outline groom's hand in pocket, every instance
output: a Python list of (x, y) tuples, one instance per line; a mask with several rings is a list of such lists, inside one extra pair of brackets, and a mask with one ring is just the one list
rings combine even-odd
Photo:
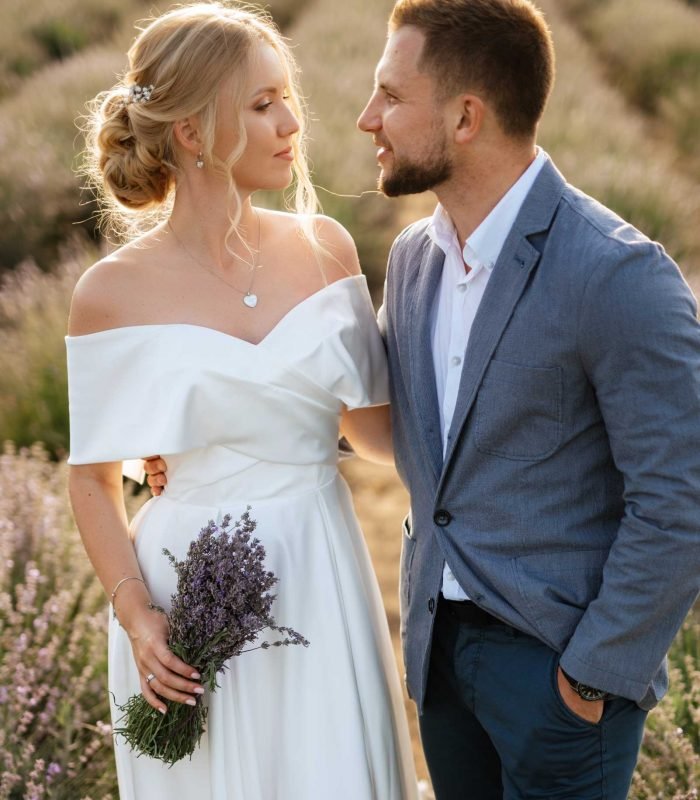
[(159, 496), (164, 490), (167, 483), (167, 463), (158, 455), (148, 457), (144, 458), (144, 467), (147, 477), (147, 482), (154, 496)]
[(569, 683), (565, 677), (560, 667), (557, 670), (557, 682), (560, 695), (566, 705), (572, 713), (592, 724), (598, 724), (602, 718), (604, 709), (604, 700), (598, 700), (590, 701), (582, 699)]

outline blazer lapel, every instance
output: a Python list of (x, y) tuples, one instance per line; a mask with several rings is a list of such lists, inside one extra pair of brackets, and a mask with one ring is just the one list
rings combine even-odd
[(529, 241), (528, 237), (549, 229), (565, 186), (565, 180), (549, 160), (543, 167), (517, 217), (494, 268), (474, 321), (466, 354), (442, 472), (443, 481), (463, 427), (471, 409), (488, 364), (539, 259), (542, 252)]
[(436, 482), (440, 475), (442, 464), (442, 438), (432, 350), (431, 320), (433, 303), (442, 272), (444, 252), (429, 239), (422, 252), (421, 262), (414, 281), (413, 292), (408, 311), (410, 372), (411, 387), (416, 424), (427, 461), (431, 464)]

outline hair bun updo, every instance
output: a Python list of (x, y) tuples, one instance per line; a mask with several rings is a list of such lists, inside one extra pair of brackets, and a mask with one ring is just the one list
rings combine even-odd
[(142, 210), (161, 205), (168, 198), (174, 177), (172, 166), (166, 162), (166, 156), (164, 152), (162, 123), (152, 121), (144, 103), (127, 102), (125, 90), (116, 88), (103, 96), (94, 138), (96, 163), (105, 186), (119, 204), (130, 210)]

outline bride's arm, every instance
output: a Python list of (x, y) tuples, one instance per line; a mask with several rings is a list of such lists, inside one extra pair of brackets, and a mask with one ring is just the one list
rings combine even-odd
[(390, 412), (390, 405), (383, 405), (357, 409), (350, 411), (346, 409), (341, 418), (340, 432), (349, 442), (354, 450), (360, 457), (373, 462), (386, 465), (394, 465), (394, 458)]
[[(86, 550), (107, 595), (111, 598), (120, 623), (128, 634), (139, 673), (142, 693), (151, 706), (165, 713), (166, 707), (161, 698), (194, 704), (193, 694), (203, 692), (202, 686), (192, 680), (195, 670), (175, 656), (168, 647), (168, 622), (165, 616), (151, 607), (151, 598), (143, 579), (129, 535), (122, 485), (121, 462), (70, 465), (69, 490), (75, 518)], [(69, 336), (80, 336), (113, 327), (124, 322), (119, 316), (120, 304), (114, 299), (123, 284), (114, 281), (109, 262), (99, 262), (81, 277), (74, 292), (68, 328)], [(152, 673), (156, 676), (149, 684), (145, 678)]]
[[(118, 585), (113, 601), (115, 613), (130, 639), (134, 656), (140, 675), (142, 693), (151, 706), (165, 713), (166, 707), (161, 698), (192, 704), (194, 699), (192, 695), (201, 693), (201, 686), (190, 679), (196, 674), (194, 669), (175, 656), (168, 647), (168, 625), (166, 616), (152, 608), (150, 595), (142, 577), (133, 547), (127, 532), (127, 518), (124, 505), (120, 461), (111, 463), (71, 466), (69, 474), (69, 490), (75, 518), (86, 550), (106, 593), (110, 598)], [(148, 684), (145, 677), (152, 673), (157, 677)]]

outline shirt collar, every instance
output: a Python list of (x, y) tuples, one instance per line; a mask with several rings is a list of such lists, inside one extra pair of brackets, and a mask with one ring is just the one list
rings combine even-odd
[[(496, 263), (504, 244), (523, 203), (541, 169), (548, 159), (548, 155), (538, 146), (536, 156), (533, 161), (466, 241), (462, 254), (465, 262), (474, 268), (483, 266), (491, 271)], [(438, 202), (427, 230), (431, 240), (446, 253), (455, 245), (459, 246), (455, 229), (451, 219), (442, 205)]]
[(458, 244), (456, 231), (450, 217), (442, 205), (439, 202), (436, 206), (427, 229), (427, 232), (432, 241), (446, 253), (454, 244)]

